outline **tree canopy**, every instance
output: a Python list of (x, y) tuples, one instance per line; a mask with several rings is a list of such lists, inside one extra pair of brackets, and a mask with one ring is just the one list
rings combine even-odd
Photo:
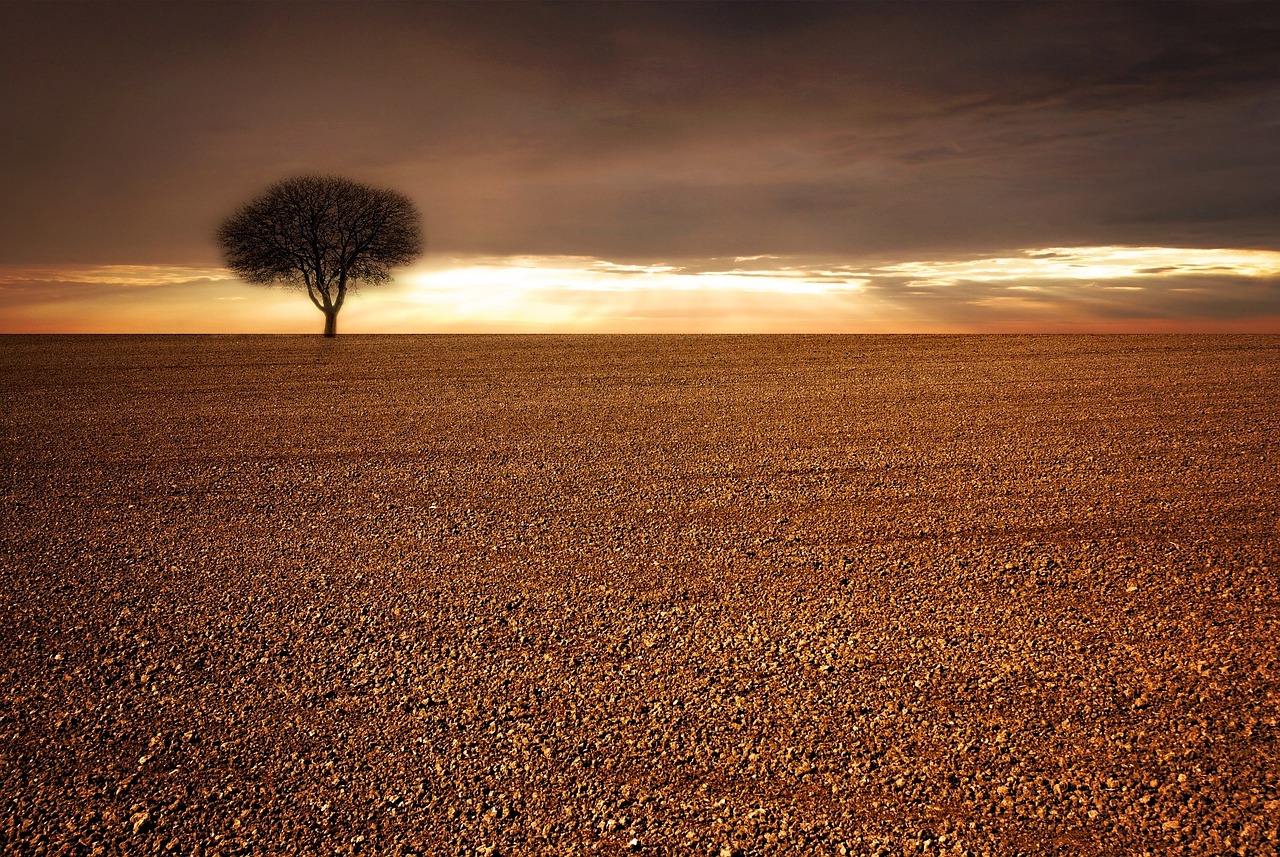
[(222, 223), (217, 236), (227, 267), (248, 283), (289, 286), (305, 290), (312, 303), (325, 314), (325, 337), (336, 335), (336, 318), (345, 300), (347, 291), (358, 283), (373, 284), (388, 282), (391, 268), (409, 263), (421, 254), (423, 245), (418, 212), (411, 200), (396, 191), (374, 188), (337, 176), (307, 175), (278, 181)]

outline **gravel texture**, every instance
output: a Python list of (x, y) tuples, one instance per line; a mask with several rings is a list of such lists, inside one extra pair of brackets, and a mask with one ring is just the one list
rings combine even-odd
[(3, 464), (0, 504), (0, 850), (7, 854), (934, 854), (1276, 854), (1280, 821), (1280, 563), (1280, 337), (13, 337), (0, 338)]

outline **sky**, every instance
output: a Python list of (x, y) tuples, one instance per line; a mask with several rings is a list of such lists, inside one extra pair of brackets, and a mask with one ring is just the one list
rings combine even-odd
[(324, 320), (301, 293), (242, 284), (224, 267), (214, 235), (220, 222), (278, 178), (333, 173), (407, 194), (422, 212), (427, 253), (388, 284), (359, 289), (338, 317), (339, 332), (1280, 332), (1280, 4), (1270, 3), (469, 3), (254, 3), (0, 2), (0, 117), (0, 332), (319, 332)]

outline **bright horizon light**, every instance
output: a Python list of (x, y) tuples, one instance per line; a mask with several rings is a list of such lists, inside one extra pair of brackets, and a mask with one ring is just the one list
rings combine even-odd
[(1264, 277), (1280, 276), (1280, 251), (1103, 246), (1026, 250), (1017, 255), (936, 261), (917, 261), (878, 265), (808, 262), (781, 256), (732, 257), (732, 263), (773, 260), (775, 267), (704, 267), (722, 260), (698, 263), (620, 264), (587, 256), (454, 257), (451, 266), (401, 275), (397, 281), (433, 291), (503, 281), (521, 290), (548, 287), (579, 290), (633, 291), (655, 289), (689, 291), (717, 290), (807, 294), (860, 290), (877, 278), (905, 276), (921, 286), (950, 286), (963, 281), (1054, 280), (1088, 280), (1159, 277), (1171, 274)]
[[(640, 262), (581, 256), (440, 256), (397, 272), (393, 284), (360, 290), (345, 305), (338, 330), (349, 332), (978, 332), (1057, 330), (1100, 331), (1163, 329), (1280, 331), (1280, 251), (1100, 246), (1043, 248), (955, 259), (866, 262), (763, 255)], [(227, 269), (196, 266), (107, 265), (68, 267), (16, 267), (0, 269), (0, 303), (7, 332), (311, 332), (318, 316), (305, 297), (289, 289), (265, 289), (240, 283)]]
[(1101, 246), (1097, 247), (1057, 247), (1023, 251), (1020, 255), (991, 257), (968, 260), (932, 262), (909, 262), (883, 266), (875, 270), (885, 273), (898, 273), (914, 277), (927, 285), (953, 285), (962, 280), (1001, 281), (1016, 279), (1049, 279), (1094, 280), (1153, 277), (1174, 273), (1185, 274), (1228, 274), (1234, 276), (1263, 277), (1280, 275), (1280, 252), (1263, 250), (1201, 249), (1128, 246)]

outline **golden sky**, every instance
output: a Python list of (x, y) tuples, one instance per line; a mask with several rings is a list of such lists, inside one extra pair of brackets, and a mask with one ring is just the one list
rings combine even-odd
[(322, 320), (303, 295), (237, 284), (223, 269), (214, 237), (220, 221), (276, 180), (304, 173), (332, 173), (408, 195), (423, 213), (427, 254), (390, 284), (351, 297), (338, 320), (340, 332), (526, 331), (747, 332), (1280, 330), (1280, 157), (1280, 5), (1265, 3), (312, 3), (122, 3), (0, 3), (0, 80), (0, 332), (313, 332)]
[[(1274, 332), (1280, 329), (1270, 294), (1280, 274), (1280, 251), (1104, 246), (1038, 249), (995, 256), (866, 264), (773, 256), (717, 258), (654, 264), (622, 264), (586, 256), (436, 257), (402, 270), (393, 284), (364, 289), (351, 300), (340, 319), (341, 331), (353, 333), (502, 332), (704, 332), (737, 333), (800, 332), (871, 333), (928, 332)], [(246, 286), (221, 267), (116, 266), (0, 268), (0, 302), (4, 303), (6, 332), (197, 333), (302, 333), (316, 330), (318, 315), (297, 291)]]

